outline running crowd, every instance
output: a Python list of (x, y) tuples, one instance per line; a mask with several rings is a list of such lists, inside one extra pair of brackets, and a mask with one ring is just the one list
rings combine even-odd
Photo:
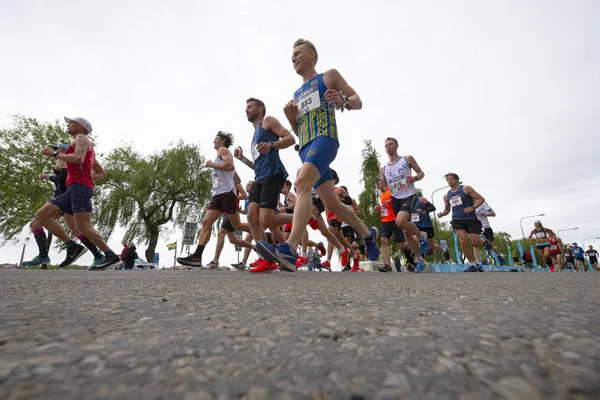
[[(292, 129), (287, 129), (276, 118), (267, 115), (265, 103), (255, 97), (246, 100), (246, 117), (255, 129), (247, 158), (241, 146), (229, 151), (234, 143), (233, 134), (219, 131), (213, 140), (215, 156), (205, 164), (211, 171), (213, 194), (203, 219), (197, 247), (192, 254), (177, 259), (179, 264), (191, 267), (217, 268), (226, 235), (232, 244), (245, 248), (243, 260), (233, 267), (245, 269), (252, 249), (258, 253), (258, 259), (249, 265), (251, 273), (266, 273), (281, 270), (293, 272), (321, 254), (326, 260), (318, 264), (319, 268), (331, 269), (331, 260), (336, 248), (345, 270), (360, 272), (359, 259), (378, 260), (380, 253), (376, 239), (381, 235), (384, 264), (380, 271), (391, 272), (391, 240), (393, 235), (412, 272), (422, 272), (426, 266), (423, 254), (438, 250), (449, 260), (448, 249), (434, 243), (434, 231), (430, 213), (437, 210), (416, 188), (415, 183), (424, 179), (425, 174), (413, 156), (398, 154), (398, 141), (391, 137), (384, 140), (388, 163), (381, 168), (379, 184), (380, 204), (373, 210), (381, 215), (381, 227), (367, 227), (362, 220), (355, 200), (351, 198), (346, 187), (338, 185), (340, 177), (329, 165), (335, 160), (339, 147), (336, 111), (360, 110), (363, 106), (360, 97), (335, 68), (319, 74), (315, 68), (318, 58), (317, 50), (310, 41), (300, 39), (293, 44), (292, 63), (296, 72), (302, 79), (302, 85), (284, 107), (284, 113)], [(41, 154), (57, 159), (54, 174), (41, 174), (39, 178), (52, 180), (56, 187), (55, 197), (38, 210), (30, 225), (40, 253), (23, 266), (49, 264), (44, 227), (65, 243), (67, 256), (60, 267), (72, 264), (88, 250), (95, 256), (89, 270), (100, 271), (112, 268), (121, 263), (121, 257), (113, 252), (91, 223), (94, 182), (105, 177), (106, 173), (96, 158), (93, 144), (88, 136), (93, 127), (85, 118), (65, 118), (69, 133), (74, 139), (71, 144), (45, 147)], [(496, 215), (477, 191), (469, 185), (462, 185), (456, 172), (444, 175), (450, 189), (444, 196), (444, 209), (436, 215), (440, 218), (452, 213), (451, 223), (467, 262), (466, 272), (483, 271), (481, 260), (482, 249), (495, 252), (500, 263), (505, 261), (494, 244), (494, 235), (487, 219)], [(555, 260), (557, 246), (552, 231), (537, 224), (531, 235), (550, 264)], [(295, 145), (302, 163), (292, 184), (278, 152)], [(204, 249), (211, 237), (212, 225), (222, 216), (214, 258), (207, 264), (203, 264)], [(254, 170), (255, 178), (244, 187), (236, 171), (235, 159)], [(327, 245), (309, 240), (309, 228), (320, 232), (327, 240)], [(56, 220), (62, 217), (81, 244), (76, 243)], [(247, 233), (243, 240), (235, 235), (236, 229)], [(247, 222), (242, 222), (239, 214), (246, 214)], [(238, 206), (241, 200), (245, 201), (244, 210)]]

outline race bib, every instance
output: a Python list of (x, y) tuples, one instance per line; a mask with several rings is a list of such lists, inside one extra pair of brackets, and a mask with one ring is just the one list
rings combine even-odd
[(312, 110), (317, 108), (321, 106), (321, 103), (319, 94), (318, 85), (314, 85), (305, 91), (300, 94), (297, 101), (296, 101), (298, 109), (298, 118)]
[(416, 223), (414, 222), (419, 222), (420, 220), (420, 214), (418, 213), (412, 213), (411, 216), (411, 222)]
[(257, 144), (253, 144), (251, 150), (251, 152), (253, 160), (254, 162), (260, 155), (260, 153), (258, 149), (258, 145)]
[(388, 211), (387, 207), (383, 206), (382, 205), (381, 212), (381, 216), (384, 217), (388, 217)]
[(536, 232), (536, 235), (535, 233), (536, 238), (545, 238), (546, 236), (545, 232)]
[(396, 190), (401, 190), (406, 189), (407, 185), (407, 183), (406, 179), (400, 179), (392, 183), (392, 188)]
[(451, 198), (449, 202), (452, 208), (463, 204), (461, 196), (459, 195), (460, 196), (455, 196)]
[(217, 175), (212, 175), (212, 180), (211, 178), (213, 188), (215, 188), (219, 187), (219, 179)]

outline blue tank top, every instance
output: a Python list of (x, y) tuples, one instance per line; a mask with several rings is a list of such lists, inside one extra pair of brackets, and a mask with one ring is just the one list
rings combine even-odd
[(418, 197), (411, 214), (411, 218), (413, 223), (418, 227), (423, 228), (433, 228), (432, 220), (429, 213), (425, 212), (425, 214), (419, 213), (418, 214), (418, 210), (422, 210), (425, 211), (425, 208)]
[(323, 74), (319, 74), (307, 83), (302, 85), (294, 94), (294, 100), (298, 108), (298, 127), (299, 149), (313, 140), (320, 136), (326, 136), (338, 141), (338, 135), (335, 114), (335, 105), (327, 103), (324, 95), (328, 88), (323, 81)]
[(473, 220), (478, 221), (475, 211), (468, 213), (464, 212), (464, 208), (469, 207), (473, 207), (474, 203), (472, 197), (464, 192), (463, 185), (460, 185), (457, 191), (453, 193), (450, 189), (447, 194), (447, 199), (451, 207), (452, 211), (452, 220)]
[(263, 128), (262, 127), (262, 120), (256, 127), (252, 141), (252, 146), (251, 148), (255, 173), (255, 181), (269, 176), (273, 176), (282, 173), (285, 179), (288, 175), (280, 159), (278, 150), (272, 149), (265, 153), (261, 154), (257, 149), (257, 145), (262, 142), (268, 143), (278, 141), (279, 137), (273, 133)]

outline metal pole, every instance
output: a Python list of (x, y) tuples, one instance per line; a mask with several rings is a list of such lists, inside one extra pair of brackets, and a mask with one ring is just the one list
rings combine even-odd
[(580, 228), (576, 227), (574, 228), (570, 228), (559, 230), (557, 232), (557, 237), (560, 238), (560, 232), (562, 232), (572, 230), (577, 230)]

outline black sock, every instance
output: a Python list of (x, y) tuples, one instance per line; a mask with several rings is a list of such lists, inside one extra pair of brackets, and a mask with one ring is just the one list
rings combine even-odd
[(47, 257), (48, 255), (46, 247), (46, 234), (44, 230), (40, 229), (41, 230), (36, 230), (32, 233), (34, 233), (34, 238), (38, 246), (39, 252), (39, 257)]
[(86, 237), (82, 235), (78, 238), (84, 246), (87, 247), (94, 256), (94, 258), (98, 258), (102, 257), (102, 254), (94, 244)]
[(201, 245), (198, 245), (195, 251), (192, 255), (195, 257), (200, 258), (202, 257), (203, 249), (204, 251), (205, 246)]
[(66, 245), (67, 249), (71, 249), (78, 246), (73, 240), (69, 240), (68, 242), (65, 242), (65, 247)]
[(405, 257), (407, 260), (407, 262), (414, 265), (415, 263), (415, 261), (410, 250), (404, 249), (403, 248), (403, 253)]

